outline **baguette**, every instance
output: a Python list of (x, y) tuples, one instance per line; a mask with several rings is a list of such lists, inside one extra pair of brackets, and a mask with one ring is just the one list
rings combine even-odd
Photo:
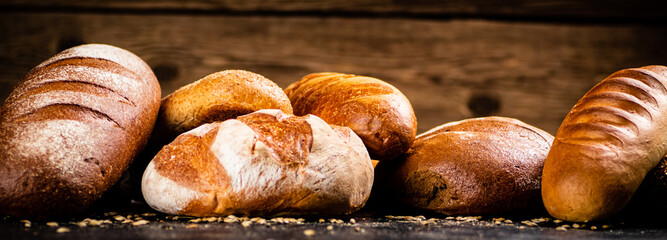
[(566, 116), (557, 132), (554, 143), (546, 160), (542, 180), (542, 194), (545, 207), (553, 217), (569, 221), (584, 222), (606, 219), (617, 213), (626, 205), (650, 170), (655, 167), (667, 151), (667, 67), (661, 66), (645, 66), (647, 67), (620, 70), (606, 78), (584, 95)]

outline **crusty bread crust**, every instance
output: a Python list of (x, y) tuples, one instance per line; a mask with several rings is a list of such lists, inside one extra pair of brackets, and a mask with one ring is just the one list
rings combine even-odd
[(300, 117), (285, 114), (278, 110), (262, 110), (235, 119), (203, 125), (181, 135), (161, 150), (149, 164), (142, 178), (142, 191), (147, 203), (153, 208), (164, 213), (198, 216), (222, 216), (231, 214), (252, 215), (293, 215), (316, 214), (322, 215), (351, 213), (364, 205), (370, 193), (373, 180), (373, 169), (370, 158), (360, 139), (347, 128), (330, 126), (320, 119), (311, 115)]
[(515, 119), (500, 117), (483, 117), (448, 123), (435, 128), (418, 136), (413, 145), (404, 156), (393, 161), (379, 162), (376, 168), (377, 185), (381, 194), (419, 208), (451, 215), (489, 215), (541, 209), (540, 190), (540, 179), (543, 163), (553, 139), (551, 135), (539, 129)]
[(416, 135), (417, 123), (415, 115), (409, 100), (395, 87), (379, 79), (349, 74), (323, 72), (310, 74), (304, 77), (299, 81), (288, 86), (285, 90), (294, 108), (294, 113), (298, 115), (313, 114), (331, 124), (349, 127), (362, 139), (372, 158), (380, 161), (392, 159), (405, 152), (412, 144)]
[(289, 100), (283, 90), (272, 81), (258, 74), (242, 70), (226, 70), (211, 74), (197, 81), (182, 87), (165, 97), (162, 101), (155, 132), (169, 140), (162, 144), (168, 143), (180, 134), (203, 124), (230, 119), (262, 109), (279, 109), (288, 114), (292, 114), (292, 107)]
[(88, 44), (65, 50), (37, 66), (19, 83), (1, 108), (0, 127), (0, 212), (21, 217), (47, 217), (73, 214), (87, 208), (118, 180), (123, 172), (146, 143), (155, 122), (160, 99), (160, 87), (149, 66), (138, 57), (127, 51), (113, 46), (98, 44)]
[(553, 217), (570, 221), (593, 221), (607, 218), (618, 212), (626, 205), (641, 183), (649, 170), (656, 166), (667, 151), (667, 66), (647, 66), (645, 67), (621, 70), (611, 75), (595, 86), (579, 100), (563, 121), (556, 135), (554, 143), (546, 160), (543, 175), (542, 192), (545, 206)]

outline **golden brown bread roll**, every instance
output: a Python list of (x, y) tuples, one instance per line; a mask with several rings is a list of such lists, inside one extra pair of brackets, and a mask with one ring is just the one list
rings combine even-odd
[(285, 90), (294, 108), (294, 113), (298, 115), (313, 114), (331, 124), (349, 127), (362, 139), (373, 159), (386, 160), (394, 158), (405, 152), (412, 145), (417, 131), (417, 122), (410, 102), (399, 90), (387, 83), (375, 78), (346, 74), (325, 72), (311, 74), (288, 86)]
[(1, 108), (0, 127), (0, 212), (14, 216), (38, 218), (73, 214), (88, 207), (116, 182), (138, 152), (143, 148), (155, 123), (161, 94), (158, 82), (148, 65), (138, 57), (128, 51), (108, 45), (90, 44), (67, 49), (37, 66), (19, 83)]
[(656, 166), (667, 151), (667, 66), (647, 66), (646, 67), (621, 70), (609, 76), (584, 95), (563, 120), (544, 166), (542, 192), (545, 207), (553, 217), (565, 220), (583, 222), (604, 219), (620, 211), (634, 194), (649, 170)]
[(540, 197), (540, 181), (542, 166), (554, 137), (539, 129), (515, 119), (500, 117), (483, 117), (448, 123), (435, 128), (418, 136), (413, 145), (403, 157), (390, 161), (380, 161), (376, 168), (376, 186), (384, 188), (379, 190), (382, 197), (394, 197), (402, 202), (418, 208), (451, 215), (487, 215), (541, 209), (542, 203)]
[(206, 124), (180, 135), (171, 143), (165, 146), (148, 165), (142, 179), (142, 190), (144, 198), (151, 207), (164, 213), (198, 216), (222, 216), (231, 214), (254, 215), (299, 215), (308, 214), (333, 215), (350, 213), (362, 207), (369, 196), (373, 180), (373, 168), (368, 153), (360, 139), (348, 128), (329, 125), (314, 115), (301, 117), (285, 114), (278, 110), (260, 110), (260, 111), (222, 122)]
[(289, 100), (282, 89), (270, 80), (258, 74), (242, 70), (226, 70), (211, 74), (197, 81), (180, 88), (163, 99), (161, 104), (155, 133), (165, 137), (164, 145), (180, 134), (203, 124), (218, 121), (222, 121), (263, 109), (279, 109), (288, 114), (292, 114), (292, 107)]

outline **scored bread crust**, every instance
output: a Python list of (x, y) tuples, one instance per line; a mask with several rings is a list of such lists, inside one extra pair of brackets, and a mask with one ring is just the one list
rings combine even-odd
[(413, 145), (404, 156), (393, 161), (377, 163), (376, 171), (377, 185), (382, 188), (380, 193), (421, 209), (452, 215), (487, 215), (536, 210), (541, 208), (540, 191), (540, 179), (543, 163), (554, 137), (539, 129), (515, 119), (500, 117), (484, 117), (470, 119), (444, 124), (417, 136)]
[(364, 205), (370, 193), (373, 180), (373, 169), (370, 158), (360, 139), (347, 128), (329, 125), (313, 115), (298, 117), (283, 113), (279, 110), (260, 110), (260, 111), (222, 122), (205, 124), (181, 135), (162, 149), (148, 165), (142, 179), (142, 192), (145, 200), (153, 208), (164, 213), (198, 216), (222, 216), (231, 214), (252, 215), (263, 215), (346, 214), (357, 210)]
[(395, 87), (381, 80), (375, 78), (341, 73), (324, 72), (310, 74), (287, 87), (285, 91), (291, 102), (296, 115), (314, 114), (330, 124), (349, 127), (362, 139), (373, 159), (380, 160), (387, 160), (395, 158), (406, 151), (412, 144), (416, 135), (417, 123), (415, 115), (409, 100)]
[(14, 216), (39, 218), (73, 214), (86, 208), (99, 198), (103, 192), (116, 182), (135, 156), (144, 146), (150, 134), (159, 109), (160, 87), (149, 66), (137, 56), (123, 49), (103, 44), (87, 44), (65, 50), (35, 67), (15, 88), (1, 108), (0, 125), (0, 212)]
[(621, 70), (604, 79), (581, 98), (564, 119), (558, 131), (553, 145), (545, 163), (542, 186), (544, 205), (551, 215), (560, 219), (583, 222), (605, 219), (620, 211), (631, 198), (649, 171), (657, 165), (666, 152), (667, 146), (667, 66), (647, 66), (646, 67)]

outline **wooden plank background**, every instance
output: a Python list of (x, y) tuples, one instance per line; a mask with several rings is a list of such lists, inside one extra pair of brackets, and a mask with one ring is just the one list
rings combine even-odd
[(667, 65), (667, 26), (654, 23), (654, 19), (664, 19), (665, 3), (657, 3), (649, 8), (641, 1), (621, 6), (621, 1), (598, 2), (580, 1), (420, 1), (409, 3), (401, 1), (318, 1), (312, 2), (290, 1), (194, 1), (186, 2), (165, 0), (155, 1), (27, 1), (9, 0), (0, 4), (0, 52), (0, 98), (5, 99), (14, 86), (31, 68), (65, 48), (84, 43), (107, 43), (130, 50), (142, 58), (153, 68), (161, 83), (163, 95), (213, 72), (228, 69), (244, 69), (264, 75), (284, 87), (311, 72), (334, 71), (366, 75), (382, 79), (396, 86), (410, 99), (418, 118), (419, 133), (446, 122), (478, 116), (495, 115), (517, 118), (554, 134), (563, 118), (578, 99), (597, 82), (618, 69), (654, 64)]
[(607, 0), (603, 1), (579, 0), (401, 0), (321, 0), (315, 1), (293, 0), (152, 0), (109, 0), (105, 1), (77, 0), (3, 0), (0, 6), (6, 9), (37, 10), (80, 11), (101, 10), (142, 11), (171, 11), (180, 12), (187, 11), (241, 13), (297, 13), (313, 15), (330, 14), (342, 14), (362, 16), (367, 15), (406, 15), (419, 17), (430, 16), (451, 17), (498, 18), (526, 18), (568, 20), (579, 20), (586, 19), (599, 21), (601, 19), (616, 19), (622, 21), (635, 20), (666, 19), (665, 11), (667, 7), (667, 1), (643, 0)]

